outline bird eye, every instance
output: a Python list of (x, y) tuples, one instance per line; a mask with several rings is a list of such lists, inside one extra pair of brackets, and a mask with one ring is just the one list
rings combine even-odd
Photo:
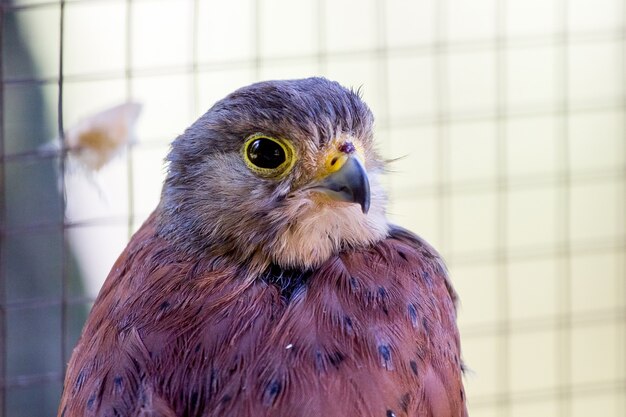
[(247, 155), (249, 160), (258, 167), (265, 169), (275, 169), (285, 162), (286, 158), (285, 152), (282, 146), (278, 143), (267, 138), (258, 138), (251, 142), (247, 148)]
[(273, 138), (260, 134), (256, 134), (248, 138), (243, 149), (244, 158), (249, 168), (259, 174), (265, 176), (278, 176), (285, 173), (292, 167), (294, 160), (294, 154), (293, 149), (290, 144), (286, 141)]

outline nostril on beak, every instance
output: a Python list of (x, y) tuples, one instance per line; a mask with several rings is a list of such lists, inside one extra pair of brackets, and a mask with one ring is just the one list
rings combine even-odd
[(334, 157), (331, 161), (331, 166), (333, 166), (337, 163), (338, 157)]

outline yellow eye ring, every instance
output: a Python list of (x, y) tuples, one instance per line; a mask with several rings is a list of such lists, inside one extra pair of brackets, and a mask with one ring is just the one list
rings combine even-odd
[(260, 176), (267, 177), (279, 178), (285, 175), (292, 169), (296, 159), (295, 151), (291, 143), (286, 140), (274, 138), (261, 133), (250, 135), (246, 140), (242, 149), (242, 156), (248, 168)]

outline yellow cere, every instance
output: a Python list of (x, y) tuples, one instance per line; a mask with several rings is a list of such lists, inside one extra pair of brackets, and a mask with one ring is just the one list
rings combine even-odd
[(352, 155), (358, 158), (363, 164), (365, 163), (364, 152), (363, 148), (360, 142), (351, 137), (343, 137), (333, 140), (324, 156), (324, 167), (321, 171), (319, 177), (322, 178), (340, 170), (348, 159), (350, 155), (343, 152), (338, 149), (341, 144), (345, 142), (351, 142), (356, 150)]
[(336, 150), (328, 154), (326, 158), (325, 166), (325, 170), (327, 175), (335, 172), (339, 170), (344, 165), (348, 158), (348, 155), (340, 151)]

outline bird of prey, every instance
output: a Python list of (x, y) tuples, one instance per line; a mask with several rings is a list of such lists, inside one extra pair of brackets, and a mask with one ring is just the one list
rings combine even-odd
[(172, 143), (167, 159), (168, 171), (159, 204), (117, 259), (94, 305), (68, 366), (59, 416), (245, 417), (342, 416), (381, 417), (421, 416), (444, 417), (467, 416), (455, 307), (456, 297), (441, 257), (428, 243), (407, 230), (390, 224), (385, 217), (386, 196), (381, 183), (386, 164), (374, 147), (372, 113), (358, 93), (324, 78), (259, 82), (233, 92), (212, 107)]

